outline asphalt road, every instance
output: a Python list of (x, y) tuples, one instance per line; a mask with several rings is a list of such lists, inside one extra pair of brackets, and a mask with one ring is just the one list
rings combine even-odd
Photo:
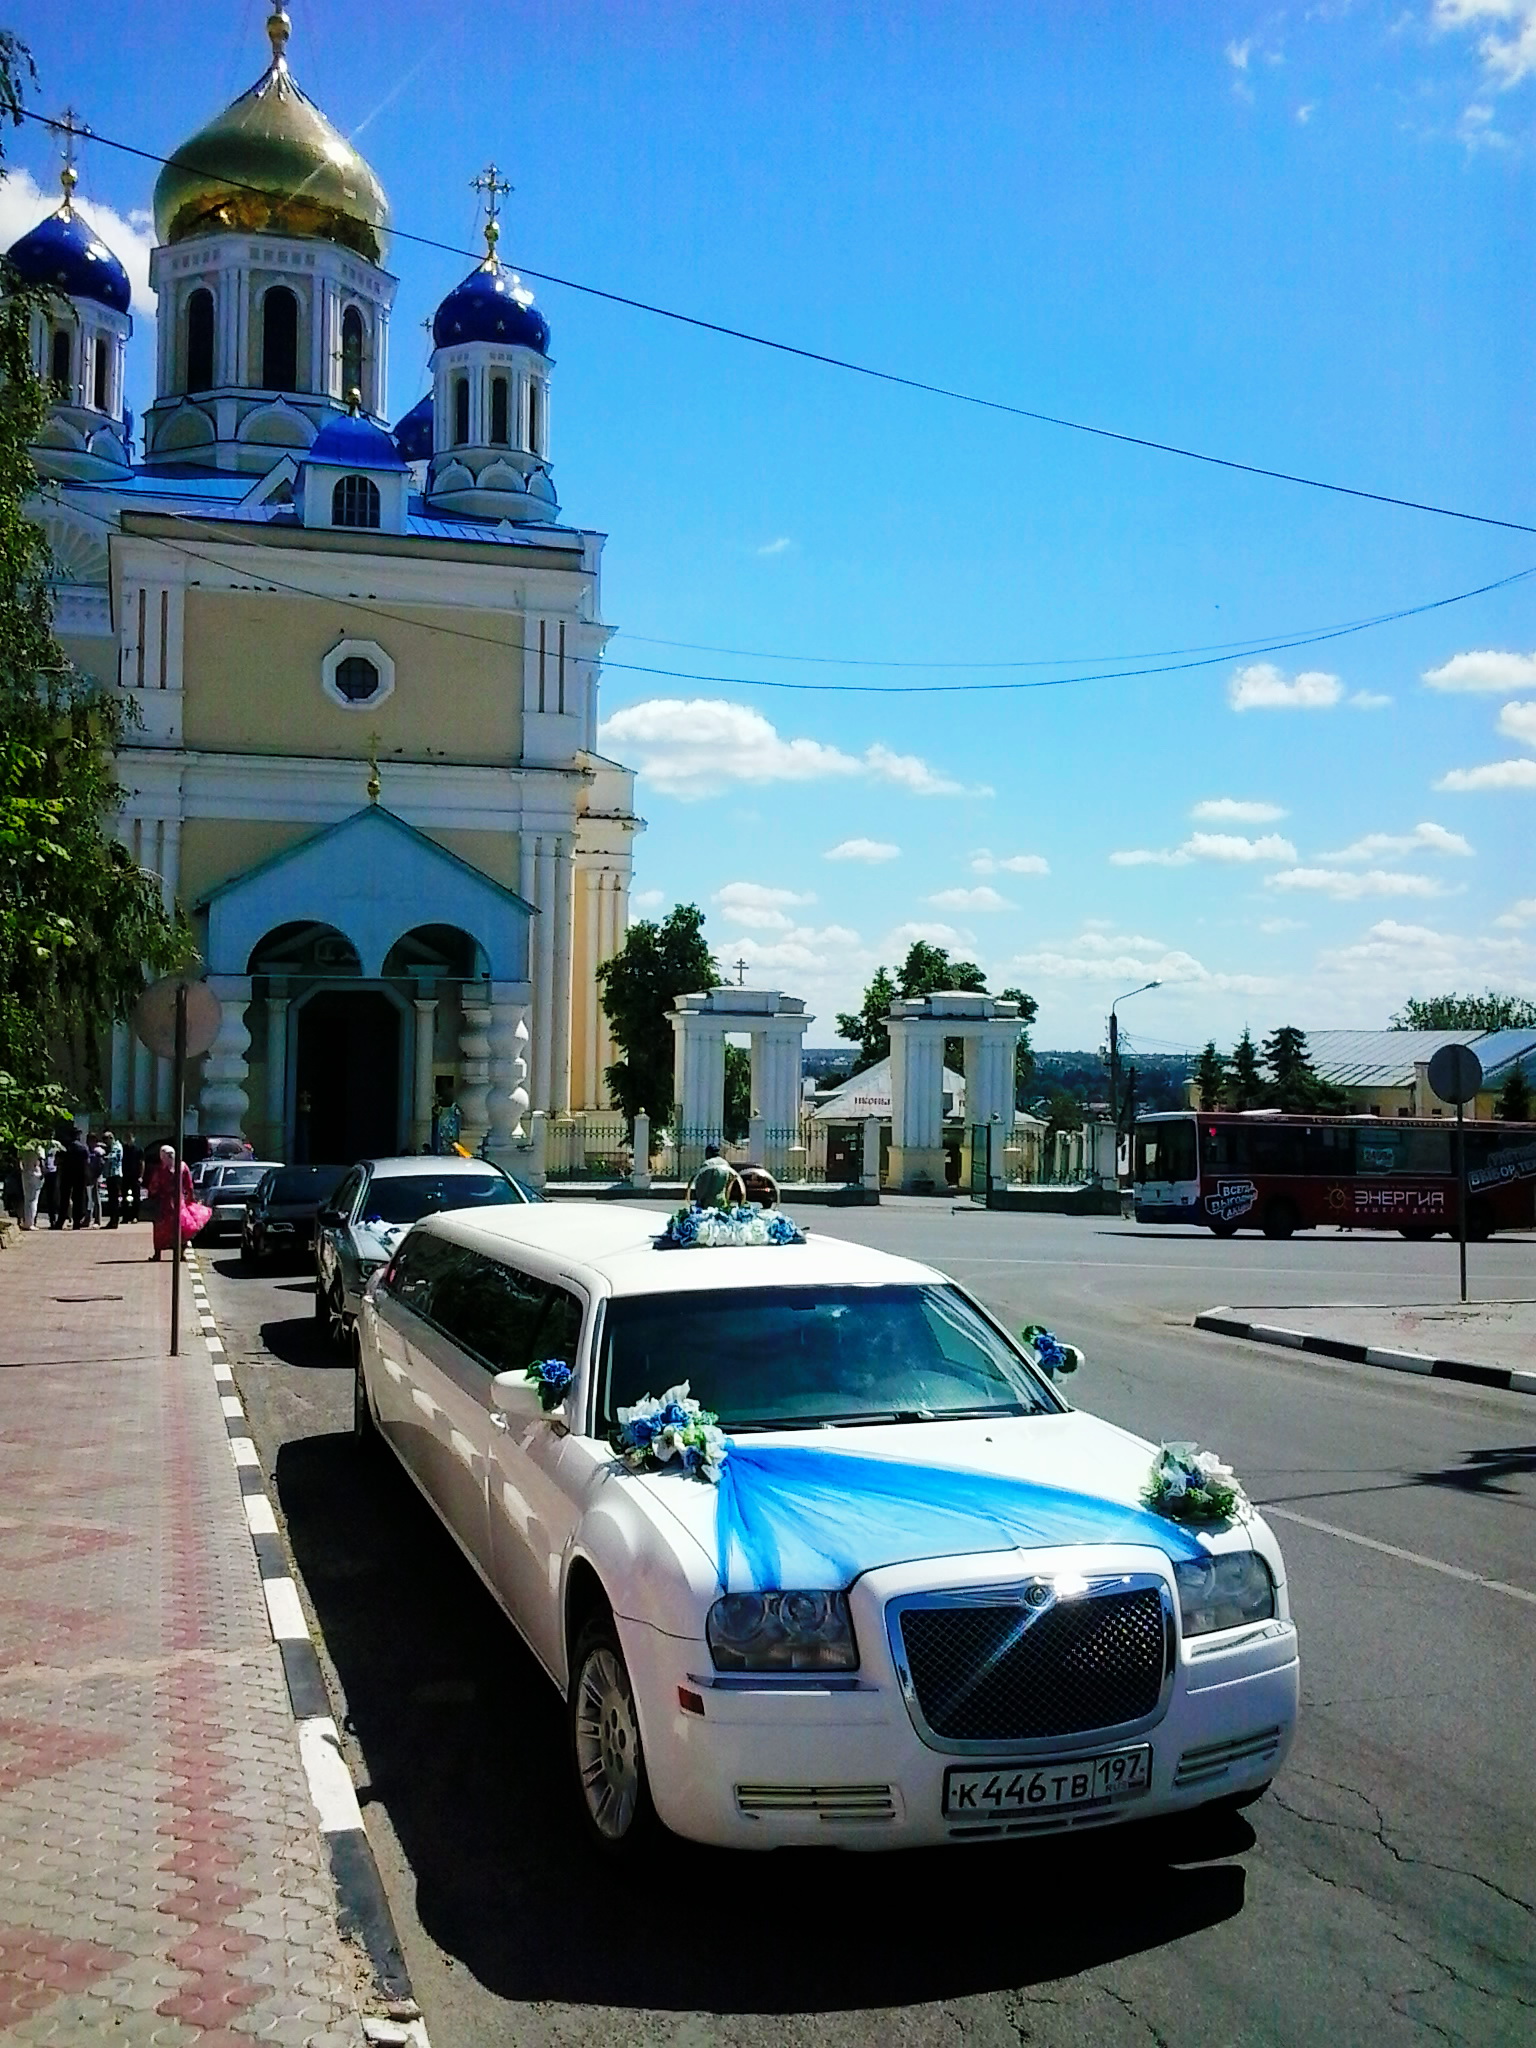
[[(893, 1201), (876, 1210), (811, 1213), (812, 1226), (933, 1260), (1016, 1323), (1042, 1319), (1089, 1354), (1071, 1397), (1150, 1437), (1194, 1437), (1228, 1457), (1276, 1520), (1302, 1631), (1304, 1711), (1296, 1753), (1271, 1792), (1242, 1818), (1094, 1834), (1082, 1840), (858, 1858), (833, 1852), (749, 1858), (677, 1845), (643, 1881), (622, 1880), (588, 1854), (574, 1826), (556, 1697), (402, 1474), (359, 1459), (350, 1440), (351, 1378), (320, 1345), (303, 1276), (241, 1277), (233, 1257), (214, 1255), (211, 1294), (347, 1719), (354, 1771), (435, 2048), (718, 2048), (894, 2048), (894, 2044), (1170, 2044), (1529, 2043), (1536, 2035), (1536, 1542), (1536, 1401), (1239, 1344), (1188, 1328), (1199, 1307), (1453, 1299), (1454, 1248), (1343, 1234), (1227, 1241), (1102, 1219), (1005, 1216)], [(1536, 1294), (1532, 1241), (1498, 1240), (1471, 1252), (1474, 1294)]]

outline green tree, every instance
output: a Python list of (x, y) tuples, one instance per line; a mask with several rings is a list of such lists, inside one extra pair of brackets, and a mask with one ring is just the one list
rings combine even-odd
[(1058, 1132), (1079, 1130), (1083, 1124), (1082, 1107), (1076, 1098), (1064, 1089), (1056, 1088), (1051, 1091), (1046, 1106), (1046, 1139), (1052, 1138)]
[(883, 964), (877, 968), (865, 991), (859, 1010), (853, 1013), (839, 1013), (835, 1021), (838, 1036), (860, 1046), (858, 1066), (862, 1069), (877, 1063), (889, 1056), (890, 1044), (886, 1021), (892, 1002), (897, 999), (898, 989)]
[(1035, 1067), (1030, 1028), (1038, 1017), (1038, 1002), (1017, 986), (1001, 990), (1002, 999), (1016, 1002), (1025, 1027), (1017, 1043), (1015, 1059), (1015, 1108), (1022, 1106), (1027, 1102), (1032, 1087)]
[(1338, 1113), (1349, 1106), (1343, 1092), (1318, 1076), (1311, 1063), (1305, 1033), (1296, 1027), (1280, 1027), (1263, 1042), (1262, 1055), (1271, 1080), (1265, 1092), (1265, 1106), (1295, 1113)]
[(1497, 1118), (1511, 1122), (1530, 1122), (1532, 1115), (1532, 1098), (1530, 1085), (1524, 1074), (1522, 1063), (1516, 1062), (1506, 1076), (1495, 1105), (1494, 1113)]
[(669, 1122), (673, 1107), (674, 1037), (667, 1015), (679, 995), (721, 985), (721, 977), (703, 934), (704, 916), (696, 904), (677, 905), (662, 922), (642, 920), (630, 925), (619, 952), (596, 969), (603, 1007), (622, 1057), (605, 1071), (611, 1094), (628, 1119), (645, 1110), (657, 1129)]
[(1536, 1001), (1490, 990), (1481, 995), (1447, 994), (1410, 1000), (1390, 1020), (1393, 1030), (1450, 1030), (1485, 1031), (1536, 1026)]
[(740, 1142), (748, 1136), (751, 1113), (751, 1055), (747, 1048), (727, 1043), (724, 1048), (723, 1136), (731, 1142)]
[(975, 962), (952, 959), (947, 950), (919, 939), (912, 943), (897, 976), (900, 996), (907, 999), (918, 998), (941, 991), (986, 992), (986, 976)]
[(1213, 1041), (1208, 1041), (1199, 1058), (1194, 1077), (1198, 1092), (1198, 1106), (1203, 1111), (1213, 1111), (1221, 1106), (1227, 1081), (1226, 1063)]
[[(103, 1065), (102, 1032), (131, 1012), (146, 974), (188, 964), (192, 950), (185, 922), (164, 907), (159, 880), (136, 865), (109, 825), (123, 797), (111, 763), (131, 721), (127, 700), (73, 668), (52, 634), (51, 555), (42, 529), (26, 509), (40, 482), (29, 451), (47, 414), (48, 396), (32, 362), (30, 323), (47, 296), (23, 287), (7, 265), (0, 283), (0, 579), (0, 1147), (39, 1136), (79, 1103), (99, 1104)], [(0, 117), (17, 121), (32, 59), (12, 34), (0, 31)]]
[(1258, 1051), (1252, 1040), (1250, 1030), (1246, 1027), (1234, 1050), (1226, 1085), (1226, 1101), (1231, 1108), (1241, 1111), (1263, 1106), (1265, 1084), (1259, 1065)]

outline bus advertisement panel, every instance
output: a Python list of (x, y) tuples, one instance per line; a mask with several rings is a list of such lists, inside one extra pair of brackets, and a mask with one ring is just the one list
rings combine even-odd
[[(1143, 1223), (1201, 1225), (1224, 1237), (1247, 1227), (1277, 1238), (1324, 1224), (1394, 1231), (1414, 1240), (1460, 1231), (1454, 1124), (1445, 1119), (1385, 1119), (1221, 1111), (1154, 1114), (1138, 1119), (1133, 1139), (1134, 1215)], [(1536, 1225), (1536, 1125), (1475, 1121), (1466, 1124), (1467, 1232), (1473, 1239)]]

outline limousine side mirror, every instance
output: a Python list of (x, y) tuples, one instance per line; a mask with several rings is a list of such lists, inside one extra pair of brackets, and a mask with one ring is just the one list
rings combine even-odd
[(1085, 1363), (1085, 1355), (1081, 1348), (1073, 1344), (1063, 1343), (1062, 1348), (1068, 1359), (1068, 1371), (1074, 1371), (1081, 1370)]
[(520, 1369), (496, 1374), (491, 1381), (491, 1397), (494, 1410), (507, 1420), (522, 1423), (545, 1417), (561, 1433), (568, 1428), (560, 1409), (544, 1411), (538, 1390)]

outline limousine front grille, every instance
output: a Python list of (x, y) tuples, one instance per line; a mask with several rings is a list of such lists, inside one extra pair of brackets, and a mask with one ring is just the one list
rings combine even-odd
[(929, 1730), (945, 1742), (1015, 1742), (1076, 1735), (1144, 1720), (1158, 1709), (1165, 1674), (1166, 1628), (1162, 1595), (1154, 1586), (1057, 1603), (1039, 1614), (1016, 1602), (992, 1604), (914, 1605), (900, 1611), (899, 1629), (916, 1704)]

